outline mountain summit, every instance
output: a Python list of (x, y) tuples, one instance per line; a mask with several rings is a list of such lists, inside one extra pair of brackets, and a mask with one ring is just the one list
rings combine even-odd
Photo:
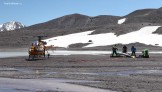
[(32, 30), (40, 30), (49, 29), (47, 30), (52, 29), (68, 29), (83, 28), (95, 27), (109, 25), (117, 24), (117, 22), (120, 17), (116, 16), (107, 15), (103, 15), (92, 17), (80, 14), (75, 13), (75, 14), (66, 15), (52, 20), (42, 23), (34, 25), (28, 27), (27, 29)]
[(25, 27), (22, 23), (14, 21), (11, 21), (0, 25), (0, 31), (9, 31), (22, 28)]

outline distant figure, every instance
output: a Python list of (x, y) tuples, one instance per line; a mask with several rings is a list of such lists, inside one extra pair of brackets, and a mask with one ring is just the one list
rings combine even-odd
[(117, 55), (117, 50), (118, 50), (115, 44), (112, 48), (112, 52), (113, 50), (112, 55), (113, 57), (115, 53), (116, 57)]
[(136, 49), (133, 45), (131, 48), (132, 53), (131, 56), (136, 56)]
[(127, 49), (126, 45), (124, 45), (122, 51), (123, 53), (127, 53)]

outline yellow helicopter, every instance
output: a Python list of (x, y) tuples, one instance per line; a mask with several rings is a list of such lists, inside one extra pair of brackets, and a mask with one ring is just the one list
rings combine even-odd
[(28, 51), (29, 55), (28, 60), (27, 58), (28, 61), (32, 60), (45, 59), (46, 58), (46, 54), (48, 59), (50, 55), (47, 50), (54, 47), (53, 45), (51, 46), (45, 46), (47, 43), (44, 41), (42, 41), (42, 37), (47, 37), (45, 36), (36, 36), (38, 37), (38, 41), (34, 43), (32, 43), (32, 44)]

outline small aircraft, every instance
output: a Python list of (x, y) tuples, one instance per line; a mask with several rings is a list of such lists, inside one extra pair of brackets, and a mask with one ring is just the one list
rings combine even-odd
[[(47, 54), (48, 59), (50, 55), (47, 50), (55, 46), (46, 46), (47, 43), (44, 41), (42, 41), (42, 38), (47, 36), (36, 36), (38, 37), (38, 41), (32, 43), (31, 47), (30, 47), (28, 52), (29, 54), (29, 56), (27, 60), (30, 61), (32, 60), (45, 59), (45, 58)], [(43, 55), (43, 59), (42, 57)]]

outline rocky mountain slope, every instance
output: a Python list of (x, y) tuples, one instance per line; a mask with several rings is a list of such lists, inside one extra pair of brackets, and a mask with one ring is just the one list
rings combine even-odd
[(148, 9), (138, 10), (134, 12), (131, 12), (133, 13), (126, 15), (128, 16), (123, 16), (128, 18), (126, 22), (125, 21), (126, 24), (131, 23), (139, 23), (140, 22), (145, 23), (143, 22), (152, 23), (162, 23), (162, 15), (161, 17), (162, 12), (162, 8), (158, 8), (160, 9)]
[[(161, 16), (162, 12), (162, 8), (158, 8), (160, 9), (147, 9), (137, 10), (127, 15), (123, 16), (118, 16), (102, 15), (94, 17), (78, 14), (74, 14), (63, 16), (59, 18), (54, 19), (46, 22), (19, 29), (15, 30), (11, 32), (0, 32), (0, 47), (28, 47), (31, 43), (33, 41), (38, 39), (34, 36), (43, 35), (47, 36), (45, 39), (53, 37), (66, 35), (75, 33), (88, 31), (90, 30), (94, 30), (90, 35), (105, 33), (113, 33), (118, 36), (122, 35), (135, 31), (139, 30), (144, 27), (149, 26), (162, 26), (162, 18)], [(156, 34), (162, 34), (162, 28), (160, 27), (153, 33)], [(119, 20), (123, 20), (122, 21), (119, 25)]]
[(81, 28), (97, 27), (107, 25), (112, 25), (117, 24), (117, 20), (121, 17), (115, 16), (104, 15), (93, 17), (88, 16), (79, 14), (70, 14), (72, 15), (68, 15), (58, 18), (54, 19), (44, 23), (34, 25), (27, 28), (28, 29), (33, 30), (37, 30), (41, 29), (39, 30), (48, 29), (73, 29), (78, 28), (79, 30), (79, 28), (83, 29)]

